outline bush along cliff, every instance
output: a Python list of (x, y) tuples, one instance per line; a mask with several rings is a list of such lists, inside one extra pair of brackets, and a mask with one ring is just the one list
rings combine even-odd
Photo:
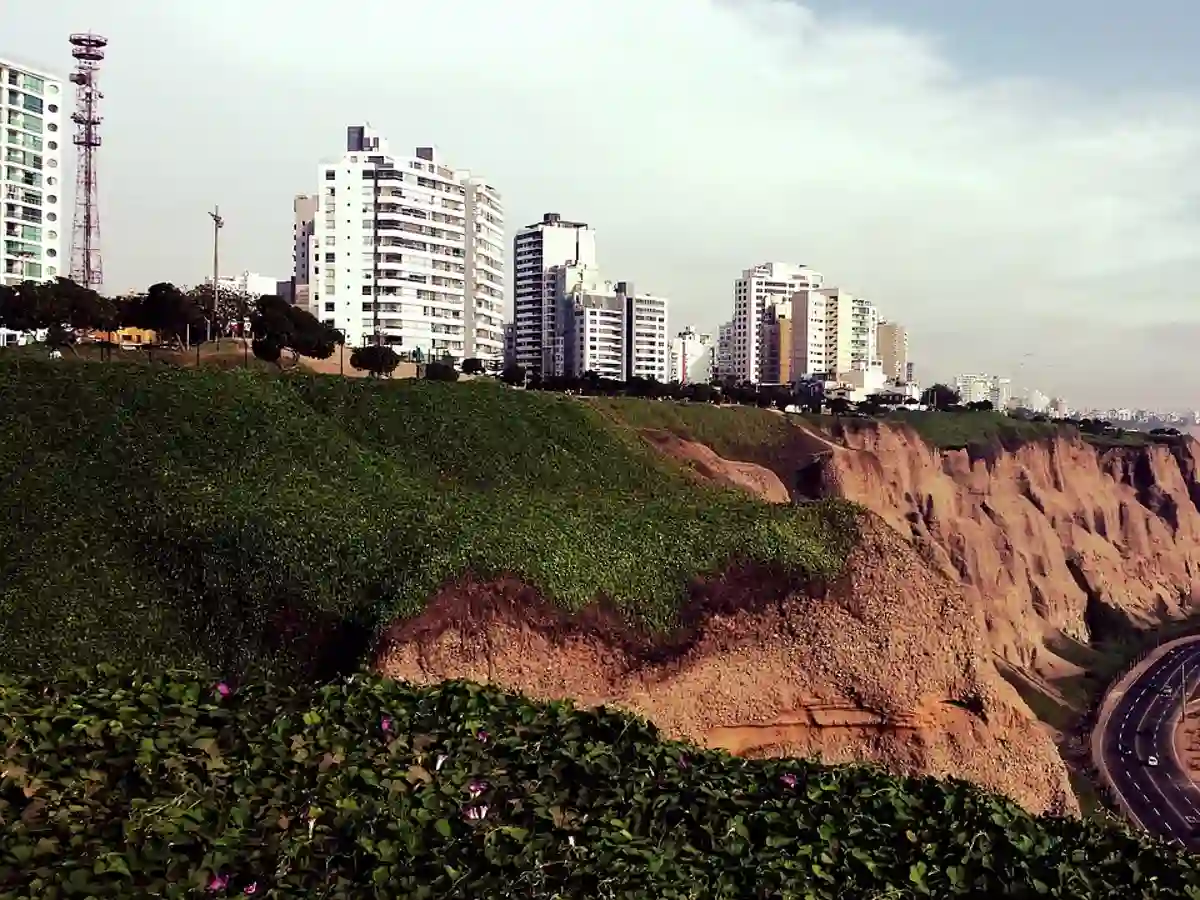
[(861, 767), (828, 768), (795, 760), (748, 761), (660, 739), (653, 726), (623, 714), (544, 703), (458, 681), (423, 690), (359, 675), (305, 691), (223, 682), (181, 673), (125, 675), (105, 667), (52, 681), (0, 680), (0, 898), (153, 896), (385, 898), (728, 898), (905, 898), (928, 897), (1194, 898), (1200, 895), (1200, 866), (1196, 858), (1111, 828), (1030, 816), (1014, 805), (959, 782), (893, 777)]

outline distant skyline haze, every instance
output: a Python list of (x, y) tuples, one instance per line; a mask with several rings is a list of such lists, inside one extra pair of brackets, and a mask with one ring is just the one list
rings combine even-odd
[(552, 210), (595, 227), (601, 271), (671, 299), (671, 331), (693, 324), (710, 332), (731, 315), (733, 281), (744, 267), (771, 260), (809, 264), (908, 328), (919, 381), (977, 371), (1006, 376), (1078, 405), (1200, 408), (1200, 305), (1194, 297), (1200, 254), (1200, 4), (1167, 0), (1128, 5), (1071, 0), (966, 4), (933, 0), (600, 0), (496, 2), (453, 0), (398, 9), (383, 0), (363, 0), (347, 15), (310, 0), (282, 7), (259, 0), (212, 0), (204, 4), (61, 0), (49, 6), (26, 4), (5, 22), (0, 55), (68, 75), (70, 32), (92, 30), (109, 38), (99, 171), (106, 290), (143, 289), (154, 281), (199, 282), (211, 271), (211, 211), (218, 203), (223, 217), (222, 270), (290, 276), (293, 195), (318, 190), (318, 161), (341, 155), (347, 125), (371, 122), (399, 153), (434, 143), (450, 163), (484, 177), (503, 193), (509, 234)]

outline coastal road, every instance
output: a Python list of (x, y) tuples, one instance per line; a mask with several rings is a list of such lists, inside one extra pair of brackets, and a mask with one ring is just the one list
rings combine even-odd
[(1200, 640), (1175, 647), (1156, 660), (1116, 697), (1113, 710), (1101, 739), (1101, 751), (1111, 779), (1136, 819), (1145, 830), (1162, 837), (1176, 840), (1194, 850), (1200, 850), (1200, 789), (1180, 767), (1173, 748), (1173, 737), (1186, 691), (1189, 695), (1200, 683)]

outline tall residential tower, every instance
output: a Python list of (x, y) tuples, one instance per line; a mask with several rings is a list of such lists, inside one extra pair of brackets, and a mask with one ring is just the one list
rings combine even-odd
[(514, 346), (516, 363), (532, 374), (553, 374), (555, 357), (562, 357), (563, 348), (558, 345), (563, 328), (557, 320), (558, 311), (555, 297), (558, 287), (557, 266), (578, 266), (593, 269), (597, 266), (595, 232), (586, 223), (564, 220), (558, 213), (545, 213), (542, 221), (522, 228), (514, 237)]
[[(70, 226), (70, 219), (64, 220), (64, 143), (70, 139), (62, 133), (63, 79), (57, 75), (0, 58), (0, 144), (3, 148), (3, 161), (0, 165), (0, 192), (4, 196), (0, 207), (5, 239), (0, 251), (1, 278), (4, 284), (16, 284), (26, 280), (42, 281), (69, 274), (69, 260), (63, 256), (63, 235)], [(18, 334), (0, 330), (0, 346), (18, 342)]]
[(734, 304), (732, 362), (732, 375), (737, 381), (756, 383), (763, 382), (767, 334), (771, 323), (776, 317), (770, 309), (776, 304), (788, 301), (797, 291), (820, 288), (823, 280), (821, 274), (806, 266), (777, 262), (767, 262), (745, 270), (734, 286)]
[(384, 140), (368, 126), (348, 127), (346, 151), (339, 161), (321, 164), (319, 202), (313, 221), (309, 278), (309, 307), (315, 316), (343, 331), (350, 347), (378, 342), (392, 346), (402, 357), (411, 359), (480, 358), (488, 368), (499, 368), (503, 360), (504, 221), (498, 190), (467, 171), (448, 167), (434, 147), (418, 147), (411, 156), (393, 156)]

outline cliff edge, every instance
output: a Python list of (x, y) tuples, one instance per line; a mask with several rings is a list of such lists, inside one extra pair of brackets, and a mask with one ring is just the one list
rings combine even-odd
[[(617, 617), (596, 606), (577, 616), (566, 615), (520, 581), (462, 581), (446, 586), (419, 617), (396, 622), (380, 641), (375, 665), (384, 674), (427, 684), (454, 677), (497, 683), (537, 698), (570, 697), (585, 705), (612, 704), (648, 717), (667, 733), (748, 756), (819, 756), (827, 762), (875, 761), (894, 771), (963, 778), (1009, 796), (1033, 811), (1075, 812), (1078, 808), (1063, 765), (1048, 734), (1037, 725), (1011, 687), (994, 671), (978, 612), (956, 584), (927, 565), (904, 538), (877, 516), (864, 514), (859, 545), (835, 583), (800, 585), (770, 571), (740, 571), (692, 584), (678, 634), (656, 640), (628, 632)], [(661, 450), (690, 466), (699, 477), (757, 491), (765, 499), (785, 499), (789, 492), (769, 470), (726, 461), (698, 445), (656, 434), (646, 436)]]
[(1197, 443), (1188, 438), (1175, 445), (1099, 448), (1070, 433), (984, 453), (933, 449), (908, 426), (875, 422), (865, 427), (841, 428), (814, 461), (821, 472), (814, 494), (838, 495), (866, 506), (911, 540), (923, 557), (941, 572), (959, 582), (983, 616), (991, 649), (1013, 666), (1045, 674), (1071, 667), (1053, 653), (1054, 640), (1063, 635), (1088, 645), (1134, 623), (1149, 624), (1194, 608), (1200, 587), (1200, 484), (1197, 480)]

